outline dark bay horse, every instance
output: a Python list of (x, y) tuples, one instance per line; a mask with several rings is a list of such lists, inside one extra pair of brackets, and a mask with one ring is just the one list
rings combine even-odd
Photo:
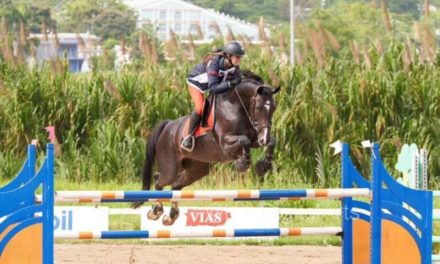
[[(215, 107), (215, 125), (213, 131), (204, 136), (197, 138), (194, 150), (190, 153), (180, 149), (180, 143), (183, 137), (185, 122), (189, 116), (182, 117), (173, 121), (162, 121), (153, 131), (147, 144), (143, 175), (143, 190), (149, 190), (153, 167), (156, 160), (158, 167), (158, 173), (154, 174), (155, 190), (162, 190), (166, 185), (171, 185), (172, 190), (180, 190), (205, 176), (209, 173), (210, 163), (235, 161), (235, 165), (238, 171), (246, 171), (251, 164), (250, 148), (267, 147), (265, 158), (256, 163), (256, 171), (259, 176), (263, 176), (271, 167), (272, 159), (276, 140), (270, 134), (272, 116), (276, 107), (273, 97), (281, 88), (274, 89), (264, 84), (263, 79), (249, 71), (243, 71), (243, 80), (237, 87), (223, 94), (217, 95)], [(173, 201), (169, 216), (164, 216), (163, 221), (164, 225), (172, 225), (179, 215), (177, 203)], [(149, 219), (156, 220), (163, 214), (163, 208), (161, 202), (156, 202), (148, 214)], [(135, 208), (140, 206), (142, 202), (132, 204)]]

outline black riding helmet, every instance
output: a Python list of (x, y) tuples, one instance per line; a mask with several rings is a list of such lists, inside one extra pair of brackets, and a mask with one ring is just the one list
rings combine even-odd
[(225, 45), (222, 50), (224, 53), (236, 56), (240, 56), (240, 57), (245, 55), (245, 51), (242, 45), (239, 43), (235, 41), (231, 42), (230, 42)]

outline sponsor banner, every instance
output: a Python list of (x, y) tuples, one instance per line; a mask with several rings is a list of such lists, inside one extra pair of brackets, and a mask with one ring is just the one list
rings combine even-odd
[[(234, 229), (241, 228), (279, 228), (279, 212), (277, 208), (268, 208), (246, 207), (239, 208), (231, 207), (179, 207), (180, 213), (179, 217), (172, 226), (164, 226), (162, 223), (162, 217), (155, 221), (149, 220), (147, 217), (147, 213), (150, 208), (145, 208), (145, 213), (142, 213), (141, 218), (141, 230), (174, 229), (184, 229), (193, 228), (197, 229), (204, 228), (230, 228)], [(168, 214), (170, 209), (169, 207), (164, 207), (164, 214)]]
[(54, 213), (54, 231), (61, 233), (64, 231), (108, 231), (109, 227), (109, 214), (108, 207), (102, 207), (68, 206), (55, 206)]

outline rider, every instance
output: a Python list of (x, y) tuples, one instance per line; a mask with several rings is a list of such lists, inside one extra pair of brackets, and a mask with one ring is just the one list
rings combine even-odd
[(187, 82), (190, 95), (195, 105), (195, 110), (193, 110), (190, 116), (190, 121), (188, 129), (188, 136), (184, 138), (181, 144), (181, 148), (190, 152), (193, 150), (195, 144), (194, 135), (196, 129), (202, 117), (204, 98), (204, 93), (209, 92), (213, 94), (221, 94), (233, 88), (239, 84), (241, 80), (239, 67), (241, 59), (241, 57), (245, 55), (244, 49), (240, 43), (234, 41), (227, 44), (216, 52), (205, 57), (203, 62), (194, 67), (188, 76)]

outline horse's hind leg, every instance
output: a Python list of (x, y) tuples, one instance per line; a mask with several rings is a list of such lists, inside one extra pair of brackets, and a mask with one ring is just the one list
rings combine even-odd
[[(175, 155), (169, 155), (167, 159), (158, 159), (158, 163), (160, 171), (160, 173), (157, 173), (153, 176), (155, 181), (155, 190), (160, 191), (166, 186), (171, 184), (177, 177), (177, 169), (176, 162), (172, 159)], [(152, 220), (156, 220), (160, 218), (164, 211), (162, 202), (156, 201), (152, 207), (149, 211), (147, 215), (148, 219)]]
[(164, 212), (163, 206), (161, 202), (155, 202), (155, 203), (152, 207), (148, 212), (147, 215), (148, 219), (152, 220), (156, 220), (160, 218)]
[[(176, 181), (171, 184), (172, 190), (180, 190), (205, 176), (209, 173), (209, 163), (202, 162), (188, 159), (189, 160), (184, 160), (183, 165), (184, 169), (180, 176)], [(162, 220), (164, 225), (172, 225), (176, 221), (179, 216), (179, 210), (177, 202), (172, 202), (170, 211), (169, 216), (165, 215)]]

